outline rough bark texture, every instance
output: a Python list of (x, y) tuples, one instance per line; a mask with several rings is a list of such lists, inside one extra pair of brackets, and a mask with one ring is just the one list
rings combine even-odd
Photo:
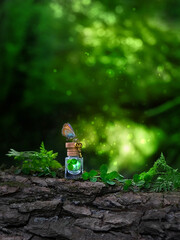
[(70, 180), (49, 178), (26, 177), (11, 175), (0, 172), (0, 239), (5, 240), (18, 240), (65, 239), (91, 240), (95, 239), (100, 240), (129, 240), (174, 239), (180, 240), (180, 192), (162, 193), (143, 193), (123, 192), (120, 186), (107, 187), (102, 183), (96, 183)]

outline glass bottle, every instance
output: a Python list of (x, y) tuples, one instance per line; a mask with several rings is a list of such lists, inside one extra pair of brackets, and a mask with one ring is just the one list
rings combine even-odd
[(81, 149), (82, 145), (81, 143), (69, 142), (70, 143), (66, 143), (67, 152), (67, 156), (65, 159), (65, 178), (70, 179), (76, 179), (80, 178), (83, 172), (83, 158), (81, 154)]

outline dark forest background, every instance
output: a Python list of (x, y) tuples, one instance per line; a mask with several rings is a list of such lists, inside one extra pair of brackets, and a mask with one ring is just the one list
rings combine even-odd
[(107, 163), (110, 170), (114, 169), (130, 174), (147, 169), (163, 152), (169, 164), (175, 168), (180, 168), (180, 75), (179, 67), (180, 59), (180, 0), (154, 0), (150, 1), (136, 0), (100, 0), (5, 0), (0, 2), (0, 115), (0, 163), (9, 166), (15, 163), (5, 155), (10, 148), (20, 151), (27, 150), (37, 150), (43, 140), (47, 149), (52, 149), (59, 154), (58, 159), (63, 165), (66, 154), (65, 145), (65, 139), (61, 134), (61, 128), (65, 122), (70, 122), (82, 144), (85, 169), (97, 168), (103, 163)]

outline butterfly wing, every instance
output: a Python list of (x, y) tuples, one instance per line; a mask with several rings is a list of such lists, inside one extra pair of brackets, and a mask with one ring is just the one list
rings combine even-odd
[(62, 131), (62, 135), (69, 139), (75, 138), (76, 136), (73, 129), (69, 123), (65, 123), (63, 126)]

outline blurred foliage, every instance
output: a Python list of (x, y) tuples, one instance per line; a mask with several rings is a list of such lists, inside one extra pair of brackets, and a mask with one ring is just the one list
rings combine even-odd
[(65, 155), (64, 140), (59, 133), (63, 123), (70, 122), (84, 145), (84, 151), (85, 169), (97, 168), (103, 163), (107, 163), (110, 170), (121, 170), (131, 172), (148, 168), (161, 151), (166, 155), (168, 164), (176, 168), (180, 166), (180, 158), (179, 154), (180, 142), (179, 108), (180, 74), (179, 68), (180, 52), (179, 46), (180, 40), (179, 28), (180, 12), (180, 2), (176, 0), (153, 0), (149, 2), (133, 0), (96, 1), (88, 0), (28, 0), (24, 1), (16, 0), (3, 0), (0, 4), (0, 50), (1, 54), (0, 63), (0, 74), (1, 84), (0, 93), (1, 115), (0, 121), (1, 129), (1, 161), (6, 162), (4, 155), (10, 147), (21, 150), (38, 148), (38, 143), (44, 140), (47, 146), (59, 152), (59, 160), (63, 164)]

